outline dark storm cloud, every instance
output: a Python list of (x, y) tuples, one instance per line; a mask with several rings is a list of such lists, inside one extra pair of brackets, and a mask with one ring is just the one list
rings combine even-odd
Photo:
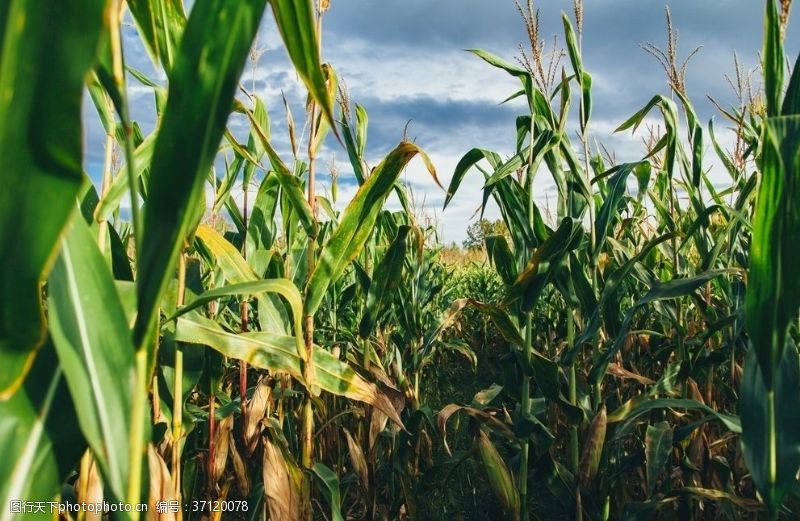
[(424, 146), (438, 151), (456, 154), (465, 152), (464, 143), (471, 143), (473, 147), (479, 145), (490, 148), (508, 145), (508, 138), (514, 138), (513, 125), (519, 111), (509, 105), (494, 105), (481, 102), (439, 100), (424, 96), (422, 97), (386, 101), (370, 98), (360, 100), (370, 115), (369, 139), (376, 149), (386, 149), (397, 143), (403, 136), (405, 125), (408, 124), (408, 137)]
[[(517, 45), (527, 39), (513, 0), (333, 0), (324, 22), (325, 59), (330, 61), (349, 88), (352, 100), (366, 106), (370, 118), (368, 158), (373, 165), (401, 139), (408, 121), (408, 135), (429, 152), (446, 183), (458, 158), (471, 148), (479, 145), (507, 156), (514, 147), (514, 116), (525, 111), (523, 106), (497, 104), (519, 86), (514, 79), (463, 51), (470, 48), (484, 48), (512, 62), (518, 51)], [(646, 0), (585, 0), (584, 65), (594, 78), (593, 136), (618, 152), (623, 160), (636, 159), (641, 152), (640, 139), (613, 133), (613, 129), (642, 106), (656, 93), (667, 93), (664, 74), (659, 64), (639, 47), (647, 42), (666, 47), (665, 2)], [(687, 68), (687, 89), (703, 121), (718, 113), (706, 99), (708, 94), (728, 106), (735, 101), (723, 75), (732, 75), (734, 51), (747, 68), (755, 68), (762, 35), (762, 1), (752, 0), (674, 0), (669, 3), (679, 39), (679, 56), (684, 57), (698, 46), (704, 46)], [(285, 158), (289, 157), (281, 92), (286, 93), (300, 132), (304, 109), (304, 96), (279, 41), (270, 13), (262, 25), (261, 45), (265, 48), (253, 86), (269, 108), (275, 145)], [(572, 15), (572, 0), (540, 0), (541, 36), (549, 41), (555, 34), (563, 46), (562, 10)], [(87, 121), (87, 170), (94, 175), (102, 166), (104, 136), (91, 106), (83, 110)], [(442, 217), (445, 239), (461, 240), (468, 210), (480, 197), (478, 192), (459, 195), (460, 208), (449, 209)], [(124, 32), (127, 62), (162, 83), (164, 77), (156, 72), (131, 27)], [(155, 126), (152, 95), (139, 88), (132, 95), (133, 114), (147, 132)], [(343, 149), (330, 138), (324, 153), (336, 157), (343, 186), (352, 187), (354, 181)], [(788, 38), (789, 56), (794, 61), (800, 41), (800, 31), (790, 29)], [(436, 189), (415, 177), (412, 183), (438, 203), (441, 197)], [(230, 122), (236, 138), (246, 139), (238, 122)], [(249, 65), (242, 82), (251, 88)]]
[[(334, 2), (326, 20), (326, 44), (335, 48), (337, 41), (359, 39), (366, 41), (369, 53), (365, 58), (379, 59), (381, 49), (396, 47), (411, 55), (434, 48), (441, 52), (455, 52), (462, 49), (480, 47), (509, 58), (517, 52), (517, 44), (525, 40), (524, 29), (512, 0), (341, 0)], [(664, 2), (641, 0), (588, 0), (585, 9), (584, 59), (586, 67), (601, 78), (596, 108), (600, 117), (621, 115), (645, 103), (653, 93), (665, 90), (664, 76), (657, 62), (639, 47), (648, 41), (664, 48), (666, 39)], [(745, 64), (754, 66), (761, 39), (761, 2), (750, 0), (676, 0), (669, 3), (679, 38), (680, 53), (684, 56), (700, 45), (705, 46), (692, 62), (688, 74), (688, 89), (699, 99), (708, 94), (725, 101), (733, 101), (723, 78), (724, 73), (732, 73), (733, 52), (737, 51)], [(572, 2), (565, 0), (539, 1), (542, 38), (549, 38), (556, 33), (563, 44), (560, 11), (571, 13)], [(797, 47), (798, 38), (790, 36), (790, 47)]]

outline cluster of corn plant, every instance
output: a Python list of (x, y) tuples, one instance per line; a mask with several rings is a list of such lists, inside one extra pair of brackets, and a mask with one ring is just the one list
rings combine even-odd
[[(423, 287), (430, 262), (421, 229), (405, 217), (382, 212), (383, 203), (393, 191), (409, 203), (398, 176), (413, 156), (421, 155), (434, 178), (436, 173), (421, 148), (404, 140), (372, 169), (365, 160), (367, 113), (358, 106), (354, 122), (347, 97), (335, 106), (339, 87), (334, 69), (320, 60), (321, 22), (329, 3), (270, 1), (269, 6), (289, 55), (308, 92), (306, 133), (299, 137), (286, 103), (292, 161), (284, 161), (271, 144), (267, 104), (239, 83), (267, 4), (266, 0), (195, 2), (188, 16), (182, 1), (65, 1), (48, 14), (24, 1), (7, 2), (0, 11), (3, 178), (14, 188), (2, 198), (2, 327), (1, 331), (3, 468), (2, 501), (120, 502), (130, 505), (148, 504), (151, 517), (160, 501), (178, 501), (182, 507), (167, 518), (218, 518), (228, 511), (274, 519), (312, 518), (312, 504), (326, 504), (328, 518), (344, 519), (338, 474), (357, 475), (364, 492), (352, 493), (374, 518), (378, 509), (399, 509), (395, 482), (377, 478), (379, 458), (389, 454), (412, 466), (405, 445), (419, 451), (416, 438), (397, 444), (377, 439), (384, 430), (405, 436), (420, 431), (400, 418), (406, 389), (412, 404), (415, 394), (401, 357), (420, 370), (436, 350), (444, 327), (426, 306), (439, 290)], [(316, 194), (318, 154), (329, 133), (345, 145), (360, 187), (343, 212), (335, 212), (335, 183), (331, 201)], [(420, 316), (408, 317), (424, 334), (405, 338), (389, 351), (373, 349), (390, 328), (375, 329), (392, 303), (401, 271), (413, 288)], [(81, 101), (87, 87), (106, 132), (106, 161), (99, 191), (82, 172)], [(129, 15), (154, 65), (165, 72), (166, 86), (125, 65), (121, 27)], [(129, 114), (127, 81), (136, 81), (153, 89), (158, 125), (147, 137)], [(349, 298), (358, 321), (353, 330), (339, 327), (341, 308)], [(235, 116), (248, 124), (247, 144), (239, 142), (227, 124)], [(120, 204), (127, 195), (131, 202), (130, 222), (121, 219)], [(139, 519), (139, 512), (115, 512), (113, 518)], [(51, 517), (49, 511), (23, 513), (26, 519)], [(244, 196), (241, 205), (232, 195), (240, 182)], [(123, 166), (115, 167), (114, 150), (122, 150)], [(211, 185), (213, 205), (203, 197)], [(253, 202), (248, 195), (253, 184), (258, 186)], [(4, 508), (2, 518), (18, 515)], [(340, 447), (344, 431), (349, 449)]]
[[(651, 131), (645, 156), (638, 162), (617, 164), (605, 150), (590, 151), (592, 79), (581, 58), (583, 5), (575, 1), (574, 18), (562, 15), (570, 71), (558, 67), (558, 51), (547, 61), (538, 30), (538, 14), (530, 3), (521, 9), (531, 41), (531, 54), (524, 51), (517, 66), (483, 50), (472, 51), (480, 58), (520, 80), (522, 89), (510, 97), (525, 99), (527, 112), (517, 118), (516, 153), (508, 159), (479, 147), (468, 152), (456, 167), (444, 206), (448, 206), (468, 171), (475, 167), (484, 177), (484, 202), (494, 199), (510, 232), (510, 241), (501, 236), (486, 237), (486, 251), (506, 286), (502, 300), (482, 306), (510, 346), (503, 384), (480, 392), (469, 405), (452, 404), (438, 413), (441, 428), (459, 410), (468, 414), (477, 457), (509, 517), (526, 520), (536, 501), (527, 493), (533, 482), (544, 483), (569, 516), (578, 519), (704, 517), (739, 518), (765, 509), (772, 517), (797, 515), (797, 426), (787, 404), (797, 391), (797, 350), (793, 342), (798, 306), (790, 262), (795, 215), (794, 186), (800, 149), (794, 121), (800, 76), (797, 66), (785, 90), (783, 42), (790, 3), (768, 0), (764, 51), (765, 111), (757, 99), (724, 113), (736, 130), (737, 149), (729, 154), (717, 142), (712, 121), (704, 128), (688, 98), (684, 84), (685, 64), (676, 63), (676, 43), (668, 13), (669, 51), (647, 46), (668, 72), (669, 95), (658, 95), (617, 129), (636, 131), (650, 112), (658, 109), (663, 119), (660, 132)], [(557, 220), (551, 228), (537, 205), (533, 178), (550, 174), (558, 190)], [(704, 148), (709, 141), (731, 178), (723, 190), (711, 182)], [(570, 108), (577, 103), (577, 130), (571, 132)]]

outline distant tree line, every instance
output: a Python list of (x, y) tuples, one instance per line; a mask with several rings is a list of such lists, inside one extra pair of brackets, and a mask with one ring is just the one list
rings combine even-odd
[(479, 219), (468, 226), (466, 231), (467, 237), (462, 243), (462, 246), (467, 249), (481, 249), (485, 247), (485, 238), (492, 235), (501, 235), (509, 238), (508, 230), (504, 222), (500, 220)]

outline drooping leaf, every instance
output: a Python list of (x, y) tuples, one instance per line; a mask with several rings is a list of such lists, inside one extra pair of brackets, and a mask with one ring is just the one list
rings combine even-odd
[(263, 438), (263, 479), (267, 510), (271, 519), (299, 520), (301, 513), (301, 491), (303, 479), (302, 472), (286, 446), (285, 440), (274, 442), (267, 438)]
[(338, 476), (328, 467), (321, 463), (316, 463), (311, 469), (311, 471), (323, 485), (322, 490), (330, 506), (331, 516), (331, 521), (344, 521), (341, 511), (341, 500), (339, 482)]
[(596, 475), (598, 471), (604, 446), (607, 426), (607, 415), (605, 406), (602, 406), (592, 422), (590, 426), (580, 462), (578, 477), (583, 487), (588, 487)]
[(661, 95), (657, 95), (650, 100), (647, 105), (617, 128), (616, 132), (631, 129), (635, 132), (644, 120), (645, 116), (655, 107), (659, 108), (663, 116), (665, 125), (664, 146), (666, 150), (664, 160), (664, 167), (667, 172), (669, 179), (673, 178), (678, 151), (678, 116), (677, 107), (674, 101)]
[(411, 142), (403, 142), (396, 147), (374, 170), (345, 209), (339, 224), (323, 247), (317, 264), (305, 289), (305, 314), (313, 314), (319, 307), (329, 286), (341, 276), (347, 266), (358, 256), (371, 234), (384, 203), (401, 172), (415, 155), (420, 154), (429, 172), (438, 183), (434, 167), (423, 150)]
[(175, 319), (214, 300), (230, 296), (255, 295), (263, 293), (275, 293), (281, 295), (289, 304), (292, 310), (298, 356), (305, 357), (305, 350), (301, 335), (302, 329), (302, 298), (296, 286), (289, 279), (268, 279), (243, 282), (220, 287), (209, 290), (200, 295), (189, 304), (178, 309), (167, 321)]
[[(212, 320), (196, 315), (190, 315), (176, 319), (176, 340), (192, 344), (208, 345), (228, 357), (245, 361), (251, 366), (290, 375), (303, 384), (303, 362), (296, 350), (296, 338), (275, 333), (254, 332), (239, 334), (227, 332)], [(399, 425), (403, 425), (397, 412), (384, 394), (373, 384), (365, 380), (346, 363), (333, 356), (330, 352), (315, 346), (313, 358), (315, 383), (322, 390), (375, 406)]]
[(635, 402), (629, 402), (618, 409), (608, 416), (608, 423), (626, 422), (620, 428), (616, 429), (614, 439), (619, 439), (632, 428), (634, 422), (644, 414), (652, 410), (668, 408), (699, 410), (710, 415), (723, 423), (727, 429), (734, 433), (742, 433), (741, 423), (738, 417), (719, 412), (698, 401), (692, 399), (670, 398), (655, 399)]
[(475, 148), (471, 150), (466, 154), (462, 158), (457, 165), (449, 186), (447, 191), (447, 195), (445, 199), (444, 208), (448, 206), (455, 194), (468, 170), (477, 164), (481, 160), (486, 159), (495, 166), (499, 164), (501, 160), (500, 156), (493, 152), (487, 150)]
[(5, 189), (0, 192), (0, 362), (4, 369), (0, 373), (0, 399), (9, 397), (22, 382), (32, 362), (35, 351), (44, 341), (45, 330), (41, 299), (41, 280), (45, 278), (56, 255), (59, 237), (72, 210), (83, 179), (82, 162), (81, 109), (83, 86), (96, 52), (103, 23), (104, 1), (57, 2), (45, 9), (38, 3), (28, 0), (6, 0), (0, 8), (0, 109), (0, 178)]

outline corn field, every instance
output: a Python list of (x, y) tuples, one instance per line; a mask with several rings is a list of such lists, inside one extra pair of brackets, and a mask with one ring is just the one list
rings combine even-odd
[[(685, 89), (685, 64), (677, 61), (670, 21), (668, 49), (645, 47), (667, 71), (667, 89), (616, 129), (643, 135), (647, 117), (660, 120), (640, 161), (620, 164), (593, 136), (592, 108), (608, 101), (593, 96), (591, 63), (583, 63), (583, 2), (563, 16), (564, 63), (543, 48), (535, 6), (516, 3), (531, 41), (516, 59), (474, 49), (474, 59), (519, 83), (508, 95), (526, 109), (508, 124), (516, 131), (513, 155), (505, 156), (476, 144), (443, 179), (421, 144), (403, 138), (377, 165), (367, 163), (368, 115), (324, 57), (321, 34), (329, 0), (63, 0), (48, 3), (2, 0), (0, 10), (0, 230), (0, 520), (372, 520), (476, 519), (675, 520), (800, 519), (800, 89), (800, 65), (784, 48), (792, 0), (764, 0), (760, 90), (733, 107), (717, 106), (724, 128), (700, 120)], [(486, 235), (480, 254), (462, 261), (448, 257), (434, 225), (421, 218), (403, 174), (417, 160), (445, 195), (444, 212), (468, 182), (482, 186), (481, 208), (497, 204), (505, 232)], [(244, 86), (263, 17), (271, 17), (307, 97), (304, 114), (269, 114), (269, 102)], [(105, 133), (104, 168), (99, 183), (85, 174), (83, 140), (87, 113), (99, 120)], [(347, 159), (358, 189), (349, 201), (339, 201), (336, 175), (319, 156), (325, 142)], [(145, 135), (128, 103), (134, 86), (152, 91), (157, 128)], [(126, 65), (125, 26), (132, 27), (163, 81)], [(555, 209), (544, 212), (533, 181), (547, 176), (558, 187)], [(712, 163), (726, 175), (723, 188), (709, 179)], [(244, 136), (230, 131), (233, 119), (246, 124)], [(720, 133), (731, 133), (734, 149), (722, 147)], [(388, 210), (389, 197), (399, 200), (403, 211)]]

